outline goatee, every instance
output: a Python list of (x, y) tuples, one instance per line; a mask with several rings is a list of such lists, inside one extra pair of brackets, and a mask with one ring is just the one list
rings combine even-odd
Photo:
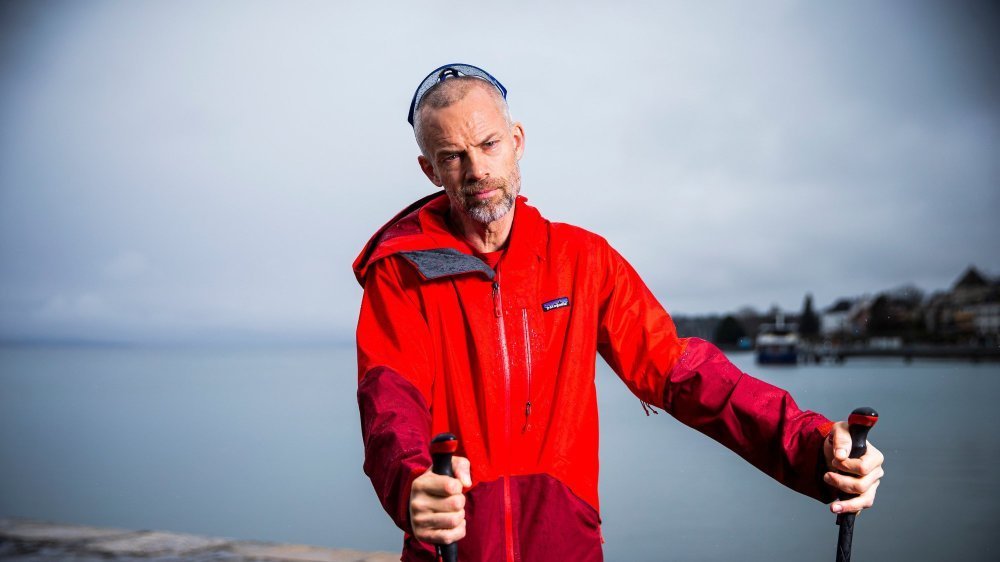
[[(464, 187), (462, 192), (463, 198), (462, 204), (468, 216), (479, 223), (488, 224), (500, 220), (512, 209), (520, 189), (520, 178), (519, 169), (515, 166), (509, 181), (505, 178), (486, 178)], [(487, 200), (477, 200), (475, 194), (496, 189), (499, 193)]]

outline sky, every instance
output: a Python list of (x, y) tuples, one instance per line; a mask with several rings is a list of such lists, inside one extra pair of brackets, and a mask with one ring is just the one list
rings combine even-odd
[(821, 309), (841, 297), (869, 294), (910, 283), (926, 291), (948, 288), (969, 265), (1000, 276), (1000, 16), (990, 2), (612, 2), (478, 3), (206, 2), (154, 1), (8, 2), (0, 3), (0, 340), (67, 339), (102, 341), (350, 341), (362, 296), (350, 263), (373, 232), (406, 204), (436, 189), (420, 172), (406, 112), (415, 86), (433, 68), (452, 61), (484, 66), (507, 86), (512, 115), (526, 127), (522, 193), (551, 220), (576, 224), (601, 234), (632, 263), (668, 310), (675, 315), (725, 312), (745, 307), (799, 310), (807, 292)]

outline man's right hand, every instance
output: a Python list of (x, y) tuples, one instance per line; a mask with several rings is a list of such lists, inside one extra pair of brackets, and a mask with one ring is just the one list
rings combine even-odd
[(409, 513), (414, 535), (419, 541), (437, 544), (449, 544), (459, 540), (465, 536), (466, 532), (464, 488), (471, 487), (470, 462), (464, 457), (454, 456), (451, 461), (455, 478), (434, 474), (430, 469), (413, 481), (410, 494)]

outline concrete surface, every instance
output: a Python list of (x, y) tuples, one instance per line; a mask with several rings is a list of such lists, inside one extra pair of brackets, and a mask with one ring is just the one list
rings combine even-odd
[(0, 519), (0, 560), (22, 562), (130, 562), (192, 562), (215, 561), (240, 562), (398, 562), (399, 554), (338, 549), (311, 546), (250, 541), (239, 541), (223, 538), (159, 531), (138, 531), (57, 523), (15, 518)]

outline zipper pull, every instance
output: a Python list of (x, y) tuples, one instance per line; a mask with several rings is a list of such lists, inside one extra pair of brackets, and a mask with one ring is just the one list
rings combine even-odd
[(496, 281), (494, 281), (492, 287), (493, 285), (493, 291), (494, 311), (497, 318), (501, 317), (501, 310), (499, 290), (499, 283)]
[(531, 404), (530, 400), (525, 402), (525, 422), (522, 428), (522, 433), (524, 433), (530, 429), (530, 424)]

